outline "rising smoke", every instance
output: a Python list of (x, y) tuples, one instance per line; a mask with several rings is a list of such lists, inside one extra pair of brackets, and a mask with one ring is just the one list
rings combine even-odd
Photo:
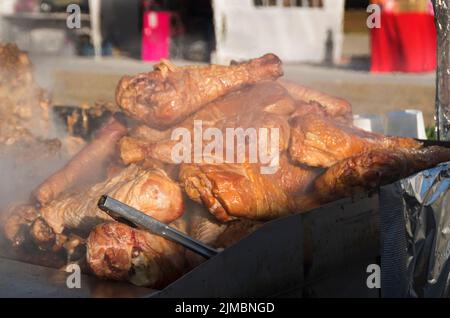
[(66, 139), (67, 135), (66, 131), (62, 126), (56, 125), (52, 118), (50, 96), (37, 85), (29, 57), (18, 49), (15, 44), (0, 44), (0, 179), (0, 210), (4, 213), (8, 205), (14, 202), (28, 201), (31, 192), (43, 179), (63, 165), (69, 158)]

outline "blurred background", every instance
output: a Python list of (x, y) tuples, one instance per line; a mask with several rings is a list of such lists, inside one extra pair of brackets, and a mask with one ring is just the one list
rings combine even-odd
[[(161, 59), (171, 59), (181, 65), (197, 63), (228, 63), (232, 60), (244, 60), (273, 51), (284, 61), (285, 78), (349, 100), (353, 105), (356, 123), (364, 128), (385, 132), (386, 127), (377, 126), (380, 120), (384, 121), (394, 112), (414, 109), (413, 116), (424, 117), (416, 136), (423, 137), (427, 126), (430, 138), (433, 131), (436, 55), (436, 32), (431, 1), (425, 0), (194, 0), (0, 0), (0, 42), (12, 42), (29, 55), (34, 66), (37, 83), (51, 92), (53, 104), (60, 105), (93, 104), (98, 101), (113, 103), (116, 84), (122, 75), (151, 71), (152, 64)], [(66, 12), (69, 4), (76, 4), (80, 9), (80, 28), (69, 28), (66, 21), (74, 11)], [(368, 10), (369, 4), (377, 4), (381, 10)]]

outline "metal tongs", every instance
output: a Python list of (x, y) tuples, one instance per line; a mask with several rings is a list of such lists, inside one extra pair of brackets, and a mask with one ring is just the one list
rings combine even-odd
[(218, 251), (211, 247), (206, 245), (199, 241), (188, 236), (172, 227), (169, 226), (151, 217), (136, 209), (106, 195), (103, 195), (98, 202), (98, 207), (109, 215), (114, 219), (119, 222), (125, 223), (133, 227), (138, 227), (178, 243), (206, 258), (210, 258), (216, 255)]

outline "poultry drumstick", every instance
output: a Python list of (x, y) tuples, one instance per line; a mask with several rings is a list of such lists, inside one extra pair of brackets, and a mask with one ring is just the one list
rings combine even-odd
[(341, 160), (372, 150), (379, 149), (413, 149), (420, 148), (423, 144), (411, 138), (390, 137), (362, 130), (337, 121), (332, 118), (314, 114), (294, 117), (291, 121), (291, 140), (289, 150), (291, 159), (299, 163), (314, 167), (329, 167)]
[(202, 66), (176, 67), (166, 60), (155, 66), (155, 71), (148, 73), (144, 73), (131, 77), (127, 76), (121, 79), (116, 90), (116, 102), (127, 115), (154, 128), (165, 129), (179, 123), (188, 116), (215, 99), (249, 84), (253, 84), (263, 80), (276, 79), (283, 74), (279, 58), (271, 53), (258, 58), (242, 63), (225, 66), (218, 65)]
[[(104, 278), (123, 281), (128, 281), (139, 286), (145, 286), (155, 288), (160, 288), (164, 287), (182, 275), (187, 269), (183, 247), (160, 236), (152, 234), (146, 231), (135, 229), (121, 223), (112, 222), (102, 224), (95, 227), (90, 234), (87, 240), (87, 261), (90, 268), (95, 275)], [(185, 225), (183, 220), (177, 220), (170, 225), (185, 233)]]
[(285, 156), (281, 156), (278, 170), (273, 174), (261, 174), (258, 164), (181, 164), (179, 179), (184, 189), (190, 198), (199, 203), (203, 203), (216, 218), (221, 221), (230, 221), (239, 217), (248, 219), (265, 221), (273, 219), (296, 212), (293, 204), (295, 195), (305, 192), (309, 188), (321, 169), (311, 169), (292, 165)]
[(45, 180), (33, 193), (38, 202), (42, 205), (44, 205), (55, 199), (62, 193), (73, 188), (78, 185), (86, 184), (98, 181), (105, 173), (105, 168), (116, 152), (116, 144), (123, 135), (127, 134), (127, 129), (116, 117), (111, 117), (109, 121), (101, 128), (94, 139), (87, 145), (61, 169)]
[(331, 167), (315, 181), (315, 191), (321, 199), (320, 202), (329, 202), (344, 197), (351, 196), (356, 193), (372, 190), (380, 186), (402, 179), (422, 170), (430, 168), (442, 162), (450, 161), (450, 149), (434, 146), (421, 149), (378, 150), (351, 157), (336, 164)]
[(65, 227), (86, 233), (99, 223), (111, 220), (109, 216), (97, 207), (97, 202), (102, 195), (106, 194), (135, 208), (163, 222), (170, 222), (182, 215), (183, 211), (182, 195), (179, 186), (168, 177), (163, 170), (145, 170), (134, 165), (131, 165), (115, 176), (84, 190), (53, 201), (40, 209), (41, 216), (55, 233), (61, 233)]

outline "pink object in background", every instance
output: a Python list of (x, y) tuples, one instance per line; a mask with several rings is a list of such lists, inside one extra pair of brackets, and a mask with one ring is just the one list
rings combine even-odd
[(143, 16), (142, 49), (142, 60), (149, 61), (157, 61), (169, 58), (170, 29), (170, 12), (158, 11), (146, 11)]

